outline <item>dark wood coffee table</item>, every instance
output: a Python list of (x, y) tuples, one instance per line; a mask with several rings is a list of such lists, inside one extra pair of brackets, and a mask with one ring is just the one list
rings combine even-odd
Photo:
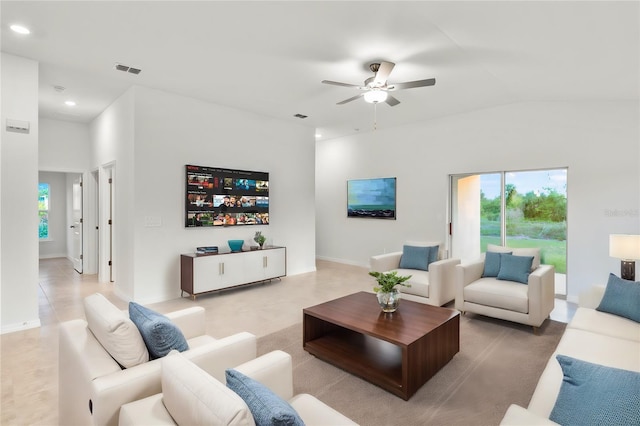
[(333, 364), (382, 388), (402, 398), (407, 400), (438, 371), (451, 360), (459, 350), (459, 314), (457, 310), (432, 306), (402, 299), (398, 309), (395, 313), (382, 313), (374, 293), (360, 292), (308, 308), (303, 310), (303, 347), (306, 351), (323, 360)]

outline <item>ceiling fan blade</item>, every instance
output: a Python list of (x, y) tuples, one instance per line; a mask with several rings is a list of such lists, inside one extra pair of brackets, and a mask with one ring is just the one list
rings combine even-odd
[(355, 100), (363, 96), (365, 94), (360, 94), (358, 95), (357, 95), (342, 101), (337, 103), (337, 105), (342, 105)]
[(398, 90), (405, 89), (435, 85), (435, 77), (430, 79), (420, 80), (408, 82), (400, 83), (394, 83), (388, 90)]
[(351, 87), (360, 88), (360, 86), (358, 85), (351, 84), (338, 82), (326, 80), (323, 80), (322, 83), (332, 85), (347, 87)]
[(388, 94), (387, 93), (387, 98), (385, 102), (390, 106), (392, 107), (399, 104), (400, 102), (399, 100), (392, 96)]
[(388, 62), (381, 62), (377, 72), (374, 79), (374, 86), (383, 86), (386, 82), (389, 76), (395, 65), (394, 63)]

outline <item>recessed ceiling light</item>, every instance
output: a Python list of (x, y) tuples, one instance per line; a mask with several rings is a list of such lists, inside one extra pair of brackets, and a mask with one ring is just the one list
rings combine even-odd
[(10, 26), (11, 30), (12, 30), (17, 33), (26, 35), (31, 33), (29, 29), (25, 27), (20, 25), (15, 24)]
[(76, 106), (76, 102), (69, 100), (67, 101), (65, 101), (65, 105), (69, 106), (71, 107)]
[(322, 137), (322, 134), (317, 133), (316, 132), (315, 137), (318, 138)]

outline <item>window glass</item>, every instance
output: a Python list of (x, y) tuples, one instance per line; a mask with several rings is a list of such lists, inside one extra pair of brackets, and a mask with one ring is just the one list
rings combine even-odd
[(49, 210), (50, 192), (50, 188), (49, 184), (45, 183), (39, 183), (38, 207), (39, 213), (39, 239), (48, 239), (50, 235), (49, 234)]

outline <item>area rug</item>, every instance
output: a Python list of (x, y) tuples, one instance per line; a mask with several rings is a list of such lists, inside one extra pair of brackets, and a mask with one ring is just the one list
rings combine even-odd
[(407, 401), (388, 393), (380, 388), (310, 355), (302, 347), (302, 324), (298, 324), (258, 339), (258, 353), (263, 354), (276, 349), (284, 350), (293, 356), (294, 393), (307, 393), (311, 394), (363, 426), (420, 425), (498, 425), (510, 404), (514, 403), (526, 407), (533, 393), (538, 380), (549, 358), (554, 351), (567, 324), (546, 320), (536, 336), (530, 327), (471, 314), (461, 316), (460, 329), (460, 352)]

